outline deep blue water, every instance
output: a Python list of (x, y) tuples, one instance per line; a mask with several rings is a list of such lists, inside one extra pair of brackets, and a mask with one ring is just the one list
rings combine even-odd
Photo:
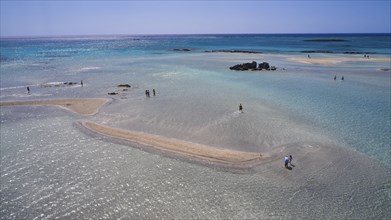
[(1, 39), (1, 61), (6, 62), (12, 60), (28, 59), (29, 58), (42, 59), (77, 58), (89, 56), (95, 56), (99, 57), (112, 55), (119, 56), (150, 54), (172, 53), (174, 48), (188, 48), (194, 51), (219, 50), (246, 50), (264, 53), (326, 53), (349, 54), (376, 54), (387, 55), (391, 54), (391, 34), (284, 34), (267, 34), (263, 35), (249, 34), (247, 35), (161, 35), (139, 36), (113, 36), (91, 37), (87, 36), (75, 37), (25, 38), (5, 38)]

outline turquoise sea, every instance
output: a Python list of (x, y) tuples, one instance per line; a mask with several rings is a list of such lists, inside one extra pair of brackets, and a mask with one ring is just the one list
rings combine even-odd
[[(305, 143), (318, 143), (351, 152), (352, 157), (363, 158), (363, 164), (371, 164), (364, 171), (356, 170), (356, 175), (368, 181), (354, 183), (362, 191), (355, 197), (356, 189), (347, 187), (347, 192), (331, 191), (326, 195), (316, 193), (325, 185), (317, 185), (313, 175), (305, 180), (305, 190), (298, 179), (289, 187), (274, 183), (282, 176), (276, 177), (265, 167), (255, 169), (248, 173), (236, 173), (144, 151), (87, 134), (75, 126), (74, 122), (86, 118), (55, 107), (1, 107), (1, 198), (0, 219), (107, 218), (290, 218), (385, 218), (390, 214), (391, 100), (391, 34), (324, 34), (250, 35), (196, 35), (90, 36), (17, 38), (1, 38), (0, 101), (71, 98), (108, 98), (112, 101), (96, 115), (87, 118), (107, 125), (224, 148), (254, 152), (269, 152), (279, 147)], [(266, 62), (277, 67), (277, 71), (231, 71), (230, 66), (251, 61)], [(326, 65), (297, 62), (290, 58), (306, 58), (319, 59), (349, 60)], [(282, 197), (293, 192), (298, 203), (288, 203)], [(383, 173), (383, 179), (368, 180), (367, 173)], [(156, 89), (156, 97), (145, 98), (146, 89)], [(118, 83), (132, 85), (128, 91), (117, 88)], [(337, 169), (343, 177), (343, 171), (351, 167), (339, 164)], [(244, 114), (237, 112), (240, 102), (244, 108)], [(76, 82), (76, 85), (64, 86), (63, 82)], [(108, 92), (118, 92), (111, 97)], [(27, 95), (26, 86), (32, 91)]]

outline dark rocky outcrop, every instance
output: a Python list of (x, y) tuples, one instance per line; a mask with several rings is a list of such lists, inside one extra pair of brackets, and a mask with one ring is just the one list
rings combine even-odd
[(306, 51), (301, 51), (301, 53), (335, 53), (333, 51), (321, 50), (304, 50)]
[(116, 87), (120, 87), (129, 88), (132, 87), (128, 84), (120, 84)]
[(341, 39), (312, 39), (308, 40), (304, 40), (304, 42), (349, 42), (349, 40)]
[(109, 92), (108, 95), (118, 95), (118, 93), (116, 92)]
[(262, 52), (255, 51), (241, 50), (207, 50), (204, 52), (209, 52), (209, 53), (213, 52), (217, 52), (232, 53), (240, 53), (255, 54), (261, 54)]
[(270, 66), (269, 63), (265, 62), (259, 63), (257, 67), (257, 62), (253, 61), (254, 62), (248, 63), (239, 64), (229, 67), (232, 70), (242, 71), (251, 70), (271, 70), (273, 71), (277, 69), (278, 68), (274, 66)]
[(258, 69), (261, 70), (265, 69), (266, 70), (270, 70), (270, 66), (269, 63), (265, 62), (263, 62), (258, 65)]
[(256, 70), (257, 68), (257, 64), (254, 60), (253, 62), (249, 63), (238, 64), (230, 67), (231, 70), (238, 70), (242, 71), (247, 70)]
[(177, 51), (181, 51), (188, 52), (192, 50), (188, 48), (187, 48), (176, 48), (172, 50)]
[(76, 85), (79, 83), (73, 82), (64, 82), (64, 86), (65, 85), (73, 86), (71, 85)]

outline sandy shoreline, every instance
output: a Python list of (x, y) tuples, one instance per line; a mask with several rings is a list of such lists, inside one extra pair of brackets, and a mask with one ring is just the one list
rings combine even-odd
[(287, 59), (287, 60), (301, 63), (305, 64), (322, 65), (334, 65), (345, 62), (391, 62), (391, 58), (373, 58), (355, 57), (321, 57), (323, 58), (313, 57), (309, 58), (305, 57), (292, 57)]
[(18, 106), (39, 105), (52, 105), (61, 107), (73, 112), (83, 115), (92, 115), (96, 114), (101, 107), (109, 101), (110, 100), (106, 99), (100, 98), (101, 99), (95, 98), (97, 99), (68, 99), (46, 100), (42, 100), (20, 101), (14, 101), (0, 102), (0, 106), (2, 107), (11, 106)]
[(213, 147), (181, 140), (175, 139), (139, 132), (126, 130), (115, 128), (89, 121), (85, 121), (80, 123), (86, 128), (98, 134), (114, 138), (138, 143), (140, 144), (149, 146), (156, 149), (170, 152), (184, 156), (189, 156), (219, 163), (237, 165), (253, 163), (266, 159), (270, 159), (270, 156), (264, 154), (249, 152), (237, 151)]

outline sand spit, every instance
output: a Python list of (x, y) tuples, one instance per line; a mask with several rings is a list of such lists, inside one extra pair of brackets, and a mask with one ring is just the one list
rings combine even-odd
[(96, 114), (101, 107), (109, 101), (108, 99), (104, 99), (100, 98), (101, 99), (69, 99), (47, 100), (42, 100), (20, 101), (0, 102), (0, 106), (2, 107), (9, 106), (18, 106), (39, 105), (51, 105), (58, 106), (79, 114), (86, 115), (92, 115)]
[(373, 58), (355, 57), (324, 57), (320, 58), (314, 57), (309, 58), (305, 57), (291, 57), (293, 58), (288, 58), (288, 60), (305, 64), (322, 65), (327, 65), (325, 66), (340, 64), (338, 63), (349, 62), (391, 62), (391, 58)]
[(259, 162), (272, 159), (268, 155), (264, 154), (231, 150), (218, 148), (176, 139), (168, 138), (156, 135), (148, 134), (145, 133), (115, 128), (89, 121), (84, 121), (80, 123), (86, 128), (96, 133), (106, 136), (149, 146), (156, 149), (177, 154), (184, 156), (188, 156), (219, 163), (231, 165), (240, 165), (251, 166), (259, 163)]

